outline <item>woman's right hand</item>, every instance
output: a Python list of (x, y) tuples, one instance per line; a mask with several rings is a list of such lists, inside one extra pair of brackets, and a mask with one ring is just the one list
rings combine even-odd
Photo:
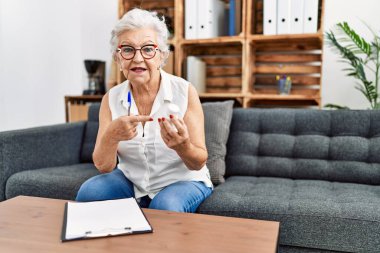
[(154, 121), (153, 120), (150, 116), (133, 115), (131, 116), (124, 115), (112, 121), (108, 127), (108, 131), (107, 131), (110, 138), (111, 139), (115, 142), (125, 141), (126, 140), (130, 140), (137, 136), (138, 132), (137, 131), (137, 127), (140, 122)]
[(152, 120), (149, 116), (122, 116), (113, 120), (111, 111), (109, 107), (109, 93), (103, 96), (99, 114), (99, 127), (95, 147), (93, 154), (93, 160), (95, 165), (100, 172), (103, 173), (111, 172), (117, 164), (117, 152), (119, 141), (129, 140), (133, 138), (137, 135), (137, 127), (140, 122), (146, 122)]

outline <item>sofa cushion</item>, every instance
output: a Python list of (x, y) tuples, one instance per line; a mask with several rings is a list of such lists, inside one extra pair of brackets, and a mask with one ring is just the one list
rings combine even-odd
[(87, 121), (85, 130), (81, 153), (81, 162), (86, 163), (91, 163), (93, 162), (92, 158), (92, 154), (94, 150), (97, 135), (99, 124), (99, 115), (100, 103), (93, 103), (89, 108), (88, 117), (88, 121)]
[(280, 241), (282, 245), (306, 247), (340, 251), (357, 252), (376, 252), (380, 247), (380, 192), (380, 186), (333, 182), (313, 180), (295, 180), (283, 178), (278, 178), (239, 176), (233, 176), (226, 179), (226, 182), (216, 187), (213, 194), (199, 207), (198, 212), (207, 214), (280, 221), (281, 225)]
[(0, 201), (5, 200), (5, 188), (6, 182), (11, 175), (22, 170), (30, 170), (54, 166), (61, 166), (69, 164), (76, 164), (80, 162), (80, 153), (84, 130), (85, 126), (85, 122), (74, 122), (76, 123), (61, 124), (10, 131), (0, 132)]
[(20, 195), (34, 196), (43, 197), (74, 200), (81, 185), (84, 181), (91, 177), (100, 174), (93, 164), (86, 163), (84, 164), (77, 164), (73, 165), (38, 169), (34, 170), (28, 170), (16, 173), (9, 178), (6, 184), (6, 189), (5, 193), (7, 199)]
[(380, 185), (380, 124), (380, 110), (346, 111), (328, 111), (304, 109), (235, 109), (233, 114), (229, 138), (227, 145), (226, 166), (226, 176), (236, 176), (245, 175), (249, 176), (282, 177), (296, 179), (312, 179), (376, 185)]
[(233, 106), (234, 101), (226, 101), (222, 102), (211, 102), (202, 104), (205, 120), (205, 128), (206, 146), (208, 151), (208, 155), (207, 166), (210, 172), (212, 182), (216, 185), (224, 182), (225, 166), (226, 144), (228, 139), (231, 120), (232, 116)]

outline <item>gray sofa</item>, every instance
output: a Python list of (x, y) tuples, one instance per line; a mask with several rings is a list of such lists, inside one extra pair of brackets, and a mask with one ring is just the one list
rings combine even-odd
[[(198, 213), (281, 221), (279, 252), (380, 252), (380, 111), (332, 111), (297, 109), (234, 109), (227, 145), (225, 182), (216, 185), (214, 193), (198, 208)], [(99, 106), (90, 107), (89, 122), (66, 124), (0, 133), (0, 199), (4, 200), (19, 195), (28, 195), (66, 199), (74, 199), (77, 191), (84, 180), (98, 173), (90, 160), (97, 132)]]

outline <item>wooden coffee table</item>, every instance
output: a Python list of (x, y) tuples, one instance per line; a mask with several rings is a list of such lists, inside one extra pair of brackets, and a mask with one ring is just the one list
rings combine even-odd
[(199, 253), (206, 252), (210, 253), (237, 252), (273, 253), (277, 251), (277, 247), (279, 231), (279, 223), (277, 222), (225, 217), (208, 215), (180, 213), (147, 209), (143, 209), (154, 230), (154, 233), (101, 238), (67, 242), (63, 243), (60, 241), (64, 210), (64, 204), (68, 201), (43, 198), (20, 196), (0, 203), (0, 251), (16, 253), (23, 252), (29, 253), (34, 252), (76, 252), (109, 253), (113, 252), (144, 253), (158, 253), (163, 252), (168, 253), (188, 253), (193, 252)]

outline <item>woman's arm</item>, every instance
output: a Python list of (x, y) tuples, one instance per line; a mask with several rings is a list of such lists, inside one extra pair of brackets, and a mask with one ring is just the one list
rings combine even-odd
[(169, 120), (174, 124), (177, 129), (177, 132), (166, 119), (160, 123), (161, 127), (161, 135), (168, 147), (174, 149), (190, 170), (199, 170), (205, 165), (208, 155), (205, 143), (204, 122), (204, 116), (201, 104), (197, 93), (193, 85), (189, 85), (188, 107), (183, 120), (174, 117)]
[(109, 106), (109, 98), (108, 93), (103, 97), (101, 104), (99, 114), (99, 127), (95, 147), (93, 154), (93, 160), (96, 167), (101, 173), (105, 173), (110, 172), (115, 168), (117, 161), (117, 152), (118, 142), (110, 135), (112, 135), (109, 130), (107, 130), (112, 120), (111, 113)]
[(119, 142), (125, 140), (129, 140), (133, 138), (138, 134), (136, 129), (139, 122), (144, 122), (153, 120), (148, 116), (129, 116), (125, 115), (113, 120), (109, 106), (109, 97), (108, 93), (102, 99), (99, 115), (99, 128), (94, 151), (93, 154), (93, 160), (96, 167), (101, 173), (107, 173), (112, 171), (116, 167), (117, 159), (117, 150)]

